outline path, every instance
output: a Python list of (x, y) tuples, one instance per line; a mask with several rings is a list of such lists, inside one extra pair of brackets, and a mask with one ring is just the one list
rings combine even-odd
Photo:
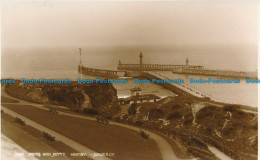
[[(177, 157), (176, 156), (170, 145), (165, 139), (158, 135), (154, 133), (144, 129), (141, 130), (143, 130), (149, 134), (151, 139), (153, 139), (156, 143), (157, 144), (162, 156), (162, 159), (165, 160), (182, 160)], [(57, 140), (59, 140), (71, 147), (78, 151), (80, 150), (80, 152), (86, 152), (84, 149), (88, 151), (93, 153), (95, 151), (92, 151), (84, 146), (81, 145), (76, 149), (77, 145), (75, 141), (75, 144), (74, 141), (72, 142), (72, 140), (57, 133), (43, 126), (40, 127), (39, 128), (40, 125), (26, 118), (26, 119), (30, 121), (31, 124), (35, 125), (35, 127), (39, 127), (38, 131), (39, 130), (43, 130), (43, 127), (45, 128), (47, 132), (50, 131), (50, 134), (56, 137), (58, 137)], [(10, 96), (4, 91), (4, 87), (2, 87), (2, 96), (8, 97), (9, 98), (14, 99), (19, 101), (20, 102), (15, 104), (27, 105), (31, 105), (43, 110), (47, 110), (49, 109), (40, 104), (36, 104), (22, 100)], [(65, 115), (73, 117), (95, 121), (97, 120), (94, 118), (78, 115), (70, 113), (62, 112), (63, 111), (58, 111), (60, 115)], [(111, 122), (108, 124), (113, 125), (115, 125), (133, 130), (140, 132), (140, 128), (132, 126), (125, 124), (115, 122)], [(69, 143), (68, 145), (68, 141), (73, 143), (73, 146)], [(13, 114), (17, 114), (18, 113), (11, 113)], [(25, 121), (25, 117), (21, 119), (24, 119)]]

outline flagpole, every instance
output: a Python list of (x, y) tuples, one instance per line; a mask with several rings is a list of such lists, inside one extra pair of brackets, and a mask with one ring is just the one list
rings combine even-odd
[(80, 48), (79, 47), (80, 59), (80, 76), (82, 80), (82, 58), (81, 57), (82, 53), (82, 49)]

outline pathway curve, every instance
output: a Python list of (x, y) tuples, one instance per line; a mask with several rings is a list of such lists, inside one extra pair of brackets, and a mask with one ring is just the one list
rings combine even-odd
[[(154, 140), (158, 146), (159, 149), (163, 160), (181, 160), (180, 158), (176, 157), (176, 156), (171, 146), (165, 139), (158, 135), (154, 133), (144, 129), (141, 130), (143, 130), (147, 133), (149, 134), (150, 138)], [(40, 104), (37, 104), (22, 100), (10, 96), (4, 91), (4, 87), (2, 87), (2, 95), (11, 99), (14, 99), (19, 101), (20, 102), (15, 104), (30, 105), (31, 105), (40, 109), (47, 110), (49, 109)], [(95, 118), (79, 115), (74, 114), (70, 113), (62, 112), (63, 111), (59, 111), (57, 112), (61, 115), (64, 115), (84, 119), (96, 121), (96, 119)], [(109, 124), (111, 125), (115, 125), (133, 130), (140, 132), (140, 128), (133, 126), (125, 124), (114, 122), (110, 122)], [(81, 145), (80, 150), (84, 147), (87, 149), (89, 149), (85, 147), (80, 144), (78, 145)], [(62, 135), (55, 133), (57, 136), (61, 137)], [(49, 129), (47, 130), (49, 130), (54, 133), (54, 131), (52, 131)], [(71, 146), (70, 144), (67, 145)], [(94, 152), (93, 150), (92, 154)], [(46, 126), (45, 128), (47, 129)], [(64, 140), (66, 139), (61, 139)], [(67, 144), (66, 142), (65, 144)], [(75, 145), (74, 147), (76, 147)]]
[(17, 113), (3, 106), (1, 106), (1, 108), (4, 112), (5, 113), (13, 117), (17, 117), (25, 121), (26, 124), (31, 126), (36, 129), (40, 131), (44, 131), (55, 137), (56, 140), (62, 142), (67, 145), (79, 152), (82, 153), (86, 153), (86, 156), (94, 160), (111, 160), (110, 158), (106, 157), (94, 157), (90, 155), (94, 153), (99, 153), (95, 151), (90, 149), (85, 146), (70, 139), (48, 128), (41, 125), (40, 124), (33, 121)]

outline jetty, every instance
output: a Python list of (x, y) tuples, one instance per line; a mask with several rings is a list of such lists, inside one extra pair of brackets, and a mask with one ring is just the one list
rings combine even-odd
[(143, 64), (143, 55), (144, 54), (140, 53), (139, 58), (139, 64), (122, 64), (120, 60), (117, 68), (118, 70), (122, 70), (129, 71), (129, 70), (134, 71), (172, 71), (174, 69), (184, 68), (197, 69), (204, 69), (204, 66), (196, 65), (189, 65), (189, 61), (190, 60), (186, 59), (186, 65), (174, 65), (156, 64)]
[(117, 78), (121, 76), (122, 78), (125, 74), (125, 72), (124, 71), (112, 70), (99, 69), (87, 67), (84, 67), (82, 63), (82, 59), (81, 57), (82, 53), (82, 49), (80, 48), (79, 47), (80, 58), (80, 62), (78, 68), (78, 73), (82, 75), (92, 75), (97, 76), (108, 77)]
[[(235, 71), (215, 70), (209, 70), (204, 68), (204, 66), (198, 65), (190, 65), (188, 57), (186, 60), (186, 64), (182, 65), (177, 65), (155, 64), (143, 64), (143, 55), (141, 52), (139, 55), (139, 64), (124, 64), (119, 61), (117, 68), (117, 70), (95, 69), (96, 68), (83, 67), (81, 59), (81, 48), (80, 51), (80, 63), (78, 69), (79, 74), (92, 75), (117, 78), (120, 77), (140, 77), (145, 78), (150, 80), (153, 79), (162, 80), (166, 79), (171, 81), (172, 77), (167, 77), (167, 75), (163, 74), (162, 71), (169, 71), (172, 73), (182, 74), (197, 75), (206, 75), (223, 77), (248, 78), (257, 79), (257, 72), (239, 72)], [(178, 95), (181, 95), (206, 99), (216, 101), (216, 99), (209, 95), (187, 85), (180, 83), (160, 83), (161, 86), (169, 90)]]
[(93, 68), (85, 67), (81, 65), (78, 66), (78, 71), (80, 74), (87, 75), (92, 75), (97, 76), (108, 77), (117, 78), (121, 76), (122, 78), (125, 74), (125, 72), (123, 71), (110, 70), (98, 69)]
[[(212, 96), (198, 90), (182, 83), (165, 83), (163, 84), (159, 84), (161, 85), (165, 88), (166, 88), (179, 95), (190, 96), (195, 97), (202, 98), (210, 100), (212, 100), (216, 101), (216, 99), (212, 97)], [(162, 73), (154, 71), (147, 71), (149, 72), (144, 72), (143, 71), (142, 76), (148, 79), (156, 79), (161, 80), (165, 79), (167, 80), (171, 80), (172, 78)]]
[(248, 78), (257, 79), (258, 75), (257, 76), (257, 72), (248, 72), (236, 71), (220, 70), (216, 70), (202, 69), (184, 68), (179, 68), (177, 69), (173, 69), (172, 72), (178, 74), (198, 75), (218, 76), (223, 77), (243, 78)]
[(213, 70), (205, 69), (204, 66), (198, 65), (191, 65), (189, 64), (189, 60), (187, 57), (185, 65), (175, 65), (155, 64), (143, 64), (143, 54), (141, 53), (140, 52), (139, 59), (140, 57), (139, 64), (122, 64), (120, 60), (117, 68), (118, 70), (131, 71), (170, 71), (173, 73), (180, 74), (199, 75), (203, 75), (216, 76), (223, 77), (242, 78), (248, 78), (257, 79), (258, 75), (257, 76), (257, 72), (247, 72), (237, 71), (217, 70)]
[(112, 77), (116, 77), (114, 78), (126, 76), (127, 77), (140, 77), (142, 73), (142, 72), (149, 71), (170, 71), (173, 73), (179, 74), (200, 75), (218, 76), (221, 77), (243, 78), (248, 78), (257, 79), (258, 75), (257, 76), (257, 72), (249, 72), (218, 70), (213, 70), (205, 69), (204, 66), (198, 65), (191, 65), (190, 66), (189, 61), (188, 57), (186, 60), (186, 64), (182, 65), (158, 64), (144, 64), (143, 61), (143, 55), (141, 52), (139, 55), (139, 64), (124, 64), (119, 61), (117, 68), (117, 70), (98, 69), (94, 68), (86, 67), (82, 65), (82, 61), (81, 56), (82, 52), (81, 48), (79, 48), (80, 56), (80, 63), (78, 67), (78, 71), (80, 74), (91, 75), (101, 76)]

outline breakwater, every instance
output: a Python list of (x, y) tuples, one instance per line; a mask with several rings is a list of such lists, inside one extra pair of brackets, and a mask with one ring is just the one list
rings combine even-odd
[(242, 78), (257, 78), (257, 72), (239, 72), (235, 71), (217, 70), (200, 69), (184, 68), (176, 68), (178, 69), (173, 69), (172, 72), (178, 74), (183, 74), (196, 75), (200, 75), (217, 76), (229, 77)]
[[(165, 88), (169, 90), (178, 95), (182, 96), (195, 97), (194, 95), (176, 86), (171, 83), (162, 83), (158, 84)], [(147, 72), (142, 72), (141, 76), (144, 78), (145, 78), (149, 80), (156, 79), (160, 79), (159, 77), (154, 75)]]
[[(169, 90), (178, 95), (183, 96), (187, 96), (191, 97), (202, 98), (210, 100), (215, 100), (212, 97), (204, 93), (194, 89), (189, 86), (185, 85), (181, 83), (161, 83), (158, 85), (160, 85), (165, 88)], [(165, 79), (169, 79), (168, 77), (161, 73), (153, 72), (142, 72), (142, 77), (143, 77), (149, 80), (156, 79), (160, 80)]]
[(116, 78), (120, 76), (125, 74), (125, 72), (123, 71), (108, 70), (100, 69), (91, 68), (85, 67), (81, 65), (78, 66), (78, 71), (80, 74), (91, 75), (99, 76), (110, 77)]
[(161, 71), (172, 71), (173, 69), (186, 68), (198, 69), (202, 69), (204, 68), (203, 66), (195, 65), (172, 65), (156, 64), (123, 64), (119, 63), (117, 69), (120, 70), (133, 70), (150, 71), (156, 71), (154, 70)]

